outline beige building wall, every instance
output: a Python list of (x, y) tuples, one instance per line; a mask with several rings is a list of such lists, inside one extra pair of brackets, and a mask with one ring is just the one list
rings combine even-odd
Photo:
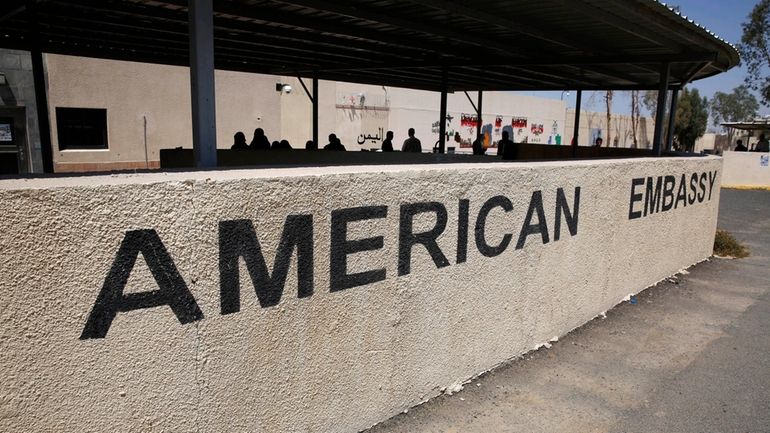
[[(184, 67), (54, 55), (45, 55), (48, 85), (52, 140), (57, 171), (81, 171), (96, 164), (116, 169), (127, 168), (144, 168), (146, 158), (152, 167), (158, 167), (159, 149), (179, 147), (192, 148), (192, 138), (189, 69)], [(249, 142), (255, 128), (262, 127), (271, 139), (281, 135), (280, 94), (275, 91), (276, 77), (227, 71), (216, 71), (216, 98), (217, 148), (230, 148), (235, 132), (244, 131)], [(56, 107), (89, 108), (107, 109), (108, 150), (59, 150), (56, 117)]]
[[(0, 180), (0, 210), (4, 226), (0, 234), (0, 295), (4, 301), (0, 313), (0, 432), (357, 432), (439, 394), (445, 389), (567, 333), (637, 292), (711, 255), (718, 211), (721, 158), (693, 157), (560, 162), (315, 168), (311, 174), (301, 169), (268, 169)], [(665, 211), (643, 215), (645, 187), (633, 181), (670, 175), (687, 185), (687, 198)], [(259, 276), (257, 238), (267, 270), (277, 279), (276, 263), (286, 259), (287, 279), (278, 299), (262, 297), (271, 285), (253, 282), (241, 255), (251, 253), (250, 268)], [(436, 258), (421, 243), (412, 246), (407, 260), (398, 240), (435, 230)], [(344, 285), (331, 281), (332, 266), (348, 274), (368, 272), (372, 282)], [(277, 254), (282, 235), (311, 241), (310, 250)], [(298, 297), (298, 260), (309, 263), (311, 290)], [(222, 314), (221, 290), (240, 298), (240, 309)], [(560, 188), (571, 216), (563, 212), (556, 230)], [(418, 202), (425, 209), (446, 209), (446, 220), (435, 211), (414, 213)], [(539, 231), (520, 240), (522, 229), (534, 223)], [(463, 200), (468, 200), (468, 219), (460, 218)], [(492, 204), (483, 224), (480, 217), (484, 203)], [(288, 215), (298, 222), (283, 235)], [(532, 210), (542, 206), (543, 220)], [(688, 182), (694, 175), (702, 185)]]
[[(633, 148), (633, 129), (631, 116), (615, 114), (612, 115), (612, 127), (610, 131), (610, 142), (608, 143), (607, 119), (606, 112), (580, 111), (579, 145), (584, 146), (593, 145), (597, 133), (604, 139), (603, 147)], [(654, 120), (642, 116), (639, 123), (637, 141), (637, 148), (652, 148), (654, 133)], [(566, 130), (569, 137), (567, 144), (571, 141), (574, 129), (575, 109), (568, 109), (566, 113)]]
[(766, 152), (745, 152), (723, 151), (723, 157), (724, 173), (722, 177), (722, 186), (727, 187), (759, 187), (766, 188), (770, 187), (770, 153)]

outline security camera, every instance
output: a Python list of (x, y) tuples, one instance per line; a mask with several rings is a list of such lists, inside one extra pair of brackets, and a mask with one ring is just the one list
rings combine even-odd
[(291, 85), (287, 84), (280, 83), (276, 83), (276, 91), (288, 94), (290, 94), (293, 90)]

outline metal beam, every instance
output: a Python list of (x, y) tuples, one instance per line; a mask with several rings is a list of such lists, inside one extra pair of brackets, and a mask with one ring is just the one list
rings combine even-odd
[(551, 32), (543, 30), (534, 26), (528, 25), (510, 16), (502, 16), (484, 12), (483, 9), (476, 7), (469, 7), (459, 2), (449, 2), (441, 0), (409, 0), (413, 3), (450, 13), (462, 18), (471, 19), (485, 25), (491, 24), (500, 29), (525, 35), (534, 38), (546, 41), (554, 44), (582, 51), (587, 54), (594, 53), (597, 47), (586, 42), (582, 42), (577, 38), (572, 35), (564, 35), (560, 32)]
[[(631, 63), (648, 64), (657, 64), (661, 62), (672, 63), (685, 63), (713, 61), (716, 57), (716, 53), (684, 53), (679, 55), (645, 55), (633, 56), (629, 55), (607, 56), (567, 56), (545, 57), (532, 57), (522, 58), (499, 56), (497, 60), (490, 61), (487, 57), (471, 57), (467, 59), (473, 67), (527, 67), (550, 66), (561, 66), (568, 65), (577, 67), (583, 65), (616, 65), (623, 66)], [(447, 63), (446, 59), (432, 59), (422, 62), (400, 63), (388, 64), (389, 69), (403, 69), (410, 68), (414, 69), (439, 67)], [(343, 64), (328, 68), (322, 68), (321, 71), (339, 71), (350, 70), (363, 71), (381, 69), (386, 66), (376, 64), (372, 65), (348, 64)]]
[(388, 25), (449, 39), (454, 41), (476, 45), (484, 49), (493, 48), (508, 53), (516, 53), (520, 51), (509, 44), (493, 38), (489, 38), (466, 32), (459, 33), (451, 29), (445, 28), (435, 23), (405, 19), (399, 16), (390, 15), (383, 11), (345, 5), (338, 2), (322, 0), (273, 0), (277, 2), (316, 10), (320, 12), (331, 13), (346, 17)]
[(667, 139), (666, 150), (671, 151), (672, 149), (674, 133), (676, 122), (676, 113), (678, 101), (679, 88), (675, 88), (672, 92), (671, 103), (668, 121), (668, 126)]
[(680, 84), (682, 86), (684, 86), (691, 82), (698, 74), (711, 65), (711, 62), (703, 62), (695, 67), (688, 75), (683, 78)]
[(216, 123), (215, 105), (215, 82), (213, 26), (213, 15), (212, 0), (189, 0), (190, 50), (191, 95), (192, 107), (193, 148), (196, 166), (200, 168), (211, 168), (217, 166)]
[(478, 112), (478, 110), (477, 106), (470, 97), (467, 91), (464, 91), (464, 93), (469, 102), (473, 108), (475, 112)]
[(572, 146), (572, 155), (574, 158), (577, 154), (577, 149), (579, 137), (580, 116), (582, 100), (582, 90), (577, 90), (576, 97), (576, 103), (574, 123), (573, 130), (573, 136), (571, 144)]
[(30, 15), (31, 45), (31, 58), (38, 127), (40, 139), (42, 164), (44, 173), (54, 173), (53, 151), (52, 144), (46, 81), (39, 29), (39, 24), (37, 20), (37, 9), (35, 0), (28, 0), (26, 3), (26, 8)]
[(662, 146), (664, 138), (664, 119), (666, 107), (668, 84), (670, 76), (670, 66), (667, 62), (661, 65), (660, 79), (660, 83), (658, 91), (657, 111), (656, 113), (654, 134), (653, 141), (653, 150), (654, 154), (660, 156), (662, 153)]
[(447, 98), (448, 76), (448, 67), (442, 68), (441, 81), (440, 115), (439, 124), (439, 153), (445, 153), (446, 131)]
[(35, 92), (36, 108), (40, 139), (43, 168), (43, 173), (53, 173), (54, 171), (52, 142), (51, 135), (46, 83), (42, 56), (42, 52), (38, 50), (33, 50), (31, 54), (33, 77)]
[(314, 73), (312, 80), (313, 92), (312, 101), (312, 137), (314, 149), (319, 149), (319, 123), (318, 119), (319, 95), (319, 82), (317, 73)]
[(477, 138), (480, 134), (481, 136), (482, 122), (482, 101), (483, 93), (482, 91), (478, 91), (478, 100), (476, 109), (477, 111)]
[[(625, 16), (619, 16), (602, 8), (582, 0), (560, 0), (561, 5), (571, 8), (576, 13), (581, 15), (589, 20), (599, 20), (614, 27), (618, 30), (661, 46), (673, 45), (675, 49), (681, 51), (683, 47), (666, 36), (669, 32), (652, 30), (643, 25), (629, 25), (630, 10)], [(612, 2), (616, 6), (621, 5), (621, 2)], [(633, 5), (628, 8), (633, 10)]]
[(302, 78), (303, 77), (298, 76), (297, 78), (300, 84), (304, 90), (312, 104), (314, 100), (314, 98), (311, 94), (311, 93), (305, 84)]

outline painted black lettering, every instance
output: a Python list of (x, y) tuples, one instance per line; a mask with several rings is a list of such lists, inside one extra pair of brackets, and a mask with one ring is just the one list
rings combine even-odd
[(674, 203), (674, 196), (673, 191), (675, 186), (676, 180), (674, 176), (669, 175), (664, 177), (663, 200), (661, 211), (664, 212), (669, 211), (673, 207)]
[(674, 209), (677, 209), (680, 202), (681, 201), (686, 208), (687, 202), (687, 196), (686, 175), (682, 174), (681, 176), (678, 190), (674, 207)]
[(382, 281), (386, 278), (386, 270), (382, 268), (348, 274), (347, 269), (347, 263), (348, 255), (356, 253), (381, 249), (384, 244), (384, 236), (378, 236), (353, 240), (347, 240), (348, 224), (352, 222), (385, 218), (387, 214), (387, 206), (371, 206), (336, 210), (332, 211), (331, 220), (330, 286), (330, 291), (334, 292)]
[(692, 206), (695, 202), (697, 198), (697, 185), (698, 177), (697, 173), (693, 173), (690, 178), (690, 191), (691, 195), (688, 195), (688, 204)]
[(708, 199), (710, 202), (712, 195), (713, 189), (717, 176), (718, 171), (713, 171), (713, 176), (711, 172), (708, 173), (709, 181), (709, 192)]
[(653, 177), (647, 177), (644, 216), (655, 213), (660, 212), (660, 207), (662, 195), (662, 185), (663, 177), (659, 175), (653, 189)]
[(570, 211), (566, 196), (563, 189), (558, 187), (557, 192), (554, 234), (554, 240), (557, 241), (560, 239), (561, 223), (562, 215), (563, 213), (567, 224), (570, 235), (575, 236), (578, 230), (578, 223), (581, 187), (575, 187), (574, 194), (573, 211)]
[(697, 198), (699, 203), (701, 203), (704, 201), (706, 192), (706, 185), (705, 183), (707, 176), (705, 172), (700, 174), (699, 183), (700, 191)]
[[(155, 230), (136, 230), (126, 232), (112, 265), (81, 334), (80, 339), (104, 338), (118, 312), (122, 312), (168, 305), (182, 325), (203, 319), (203, 314), (178, 271), (172, 259)], [(143, 255), (144, 259), (158, 286), (158, 290), (136, 293), (123, 293), (139, 253)]]
[[(527, 213), (517, 242), (516, 249), (521, 249), (524, 247), (527, 237), (534, 234), (541, 233), (542, 244), (547, 244), (550, 240), (544, 213), (542, 197), (542, 192), (538, 190), (533, 192), (532, 195)], [(535, 212), (537, 212), (538, 220), (538, 224), (532, 224), (532, 217)]]
[(289, 270), (291, 257), (296, 246), (297, 253), (298, 298), (310, 297), (313, 293), (313, 215), (289, 215), (286, 219), (276, 253), (272, 272), (269, 272), (253, 223), (249, 220), (238, 220), (220, 221), (219, 226), (219, 238), (220, 310), (223, 315), (240, 312), (240, 284), (239, 257), (243, 258), (251, 279), (260, 306), (264, 308), (278, 305), (282, 296)]
[(477, 248), (481, 254), (487, 257), (494, 257), (503, 253), (509, 245), (512, 239), (512, 234), (506, 233), (498, 245), (492, 246), (487, 243), (485, 237), (485, 229), (486, 221), (490, 211), (497, 207), (501, 208), (507, 213), (514, 209), (511, 202), (507, 197), (501, 196), (495, 196), (486, 201), (482, 206), (478, 215), (475, 226), (475, 239)]
[(641, 201), (643, 197), (642, 193), (636, 193), (636, 187), (644, 184), (644, 178), (633, 178), (632, 181), (629, 208), (629, 220), (640, 218), (642, 213), (641, 211), (634, 211), (634, 204), (639, 201)]
[[(449, 266), (450, 264), (446, 257), (438, 246), (437, 239), (445, 230), (448, 218), (447, 211), (443, 204), (436, 202), (422, 202), (401, 205), (400, 210), (399, 248), (398, 267), (398, 276), (410, 274), (411, 268), (411, 258), (413, 245), (421, 244), (425, 247), (438, 268)], [(413, 219), (417, 214), (431, 212), (436, 214), (436, 224), (432, 229), (426, 232), (418, 233), (413, 233)]]
[(470, 201), (467, 199), (460, 199), (459, 202), (458, 229), (457, 246), (456, 263), (463, 263), (467, 261), (468, 230), (469, 218), (469, 207)]

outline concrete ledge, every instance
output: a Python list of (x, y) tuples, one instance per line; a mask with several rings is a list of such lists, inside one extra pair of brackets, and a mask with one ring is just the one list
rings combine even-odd
[(212, 171), (15, 180), (0, 180), (0, 210), (6, 225), (0, 236), (4, 260), (0, 261), (0, 372), (0, 431), (358, 431), (439, 393), (442, 388), (475, 375), (574, 329), (632, 294), (710, 255), (715, 232), (722, 159), (706, 157), (561, 162), (354, 167)]

